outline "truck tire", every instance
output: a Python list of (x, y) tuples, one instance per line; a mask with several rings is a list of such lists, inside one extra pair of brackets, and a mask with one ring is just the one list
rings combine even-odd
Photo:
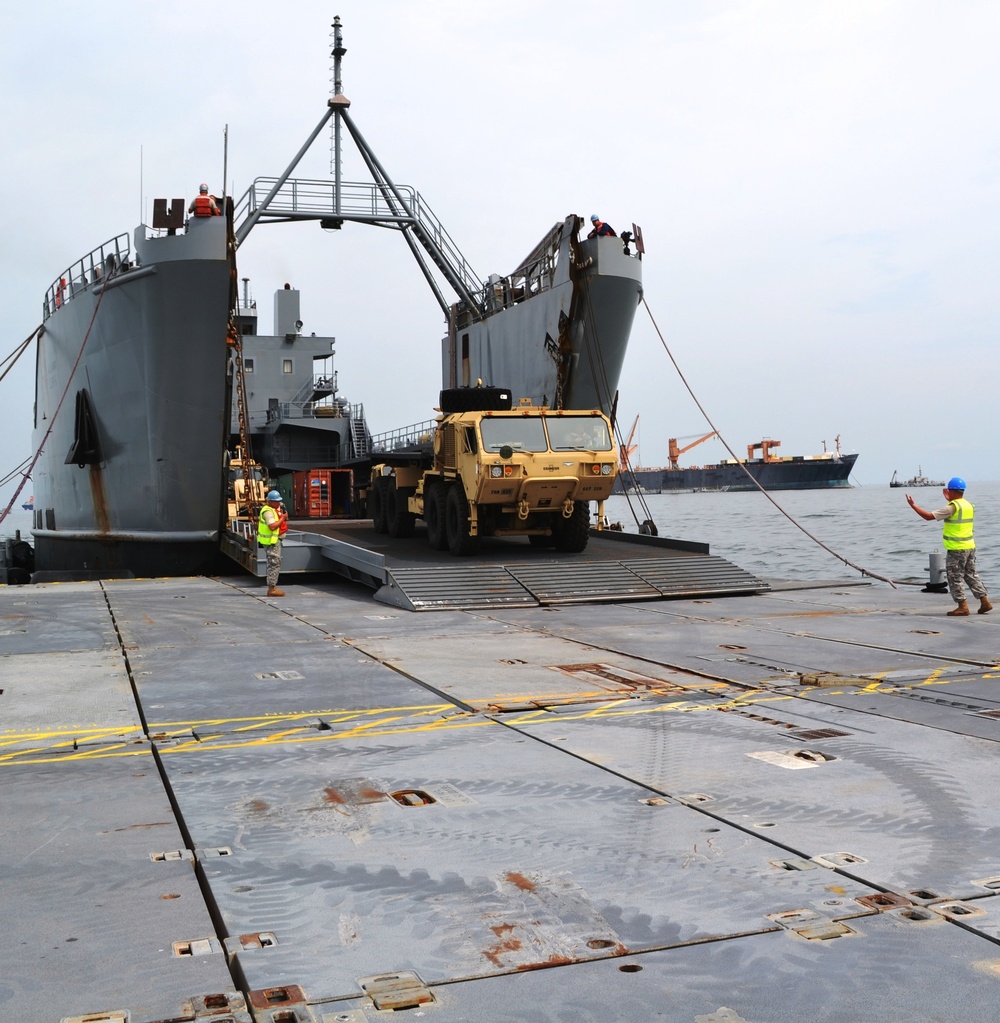
[(431, 484), (425, 495), (424, 517), (426, 525), (429, 544), (433, 550), (442, 551), (449, 549), (446, 525), (446, 487), (440, 481)]
[(459, 413), (474, 411), (509, 411), (512, 407), (512, 396), (509, 389), (497, 387), (463, 387), (443, 389), (439, 394), (439, 407), (444, 414)]
[(589, 502), (583, 501), (575, 501), (572, 514), (568, 519), (559, 514), (553, 528), (554, 545), (557, 550), (564, 553), (578, 553), (585, 549), (589, 540), (589, 521), (590, 515)]
[(388, 533), (387, 504), (387, 490), (385, 477), (376, 477), (369, 496), (373, 526), (376, 533), (383, 534)]
[(386, 513), (389, 536), (396, 538), (411, 537), (414, 533), (415, 515), (408, 510), (408, 492), (391, 485), (387, 488)]
[(476, 553), (479, 547), (479, 537), (469, 535), (469, 506), (460, 482), (448, 487), (445, 503), (445, 519), (448, 548), (453, 556), (466, 556)]

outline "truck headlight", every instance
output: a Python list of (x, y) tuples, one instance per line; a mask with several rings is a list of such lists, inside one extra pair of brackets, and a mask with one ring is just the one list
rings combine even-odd
[(612, 473), (613, 466), (609, 462), (601, 465), (601, 474), (606, 476)]
[(504, 474), (504, 467), (498, 463), (490, 466), (490, 474), (491, 478), (501, 478)]

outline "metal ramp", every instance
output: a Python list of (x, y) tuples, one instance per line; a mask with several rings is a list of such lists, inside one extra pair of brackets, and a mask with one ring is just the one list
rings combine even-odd
[(722, 558), (708, 555), (634, 559), (626, 561), (549, 561), (533, 565), (485, 565), (465, 562), (425, 568), (387, 567), (387, 582), (374, 594), (378, 601), (412, 611), (600, 603), (677, 598), (732, 596), (767, 592), (769, 585)]
[[(283, 543), (282, 576), (310, 573), (332, 573), (373, 588), (378, 602), (413, 611), (498, 608), (745, 595), (769, 591), (770, 585), (718, 556), (679, 550), (674, 547), (649, 547), (650, 538), (634, 538), (646, 542), (638, 548), (649, 555), (636, 557), (633, 545), (618, 535), (612, 543), (596, 532), (586, 553), (560, 557), (515, 545), (501, 546), (479, 557), (458, 559), (430, 552), (422, 536), (396, 542), (345, 530), (341, 537), (290, 529)], [(257, 579), (266, 577), (266, 558), (247, 533), (226, 531), (221, 550)]]

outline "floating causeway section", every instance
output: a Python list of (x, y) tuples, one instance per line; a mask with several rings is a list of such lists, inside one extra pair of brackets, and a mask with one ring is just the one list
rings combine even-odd
[(29, 1023), (366, 1023), (398, 1017), (426, 1022), (603, 1020), (681, 1023), (850, 1023), (994, 1019), (1000, 996), (1000, 614), (948, 619), (949, 597), (849, 583), (727, 597), (576, 602), (564, 588), (543, 606), (503, 605), (422, 615), (372, 601), (370, 590), (336, 578), (290, 577), (277, 601), (254, 578), (125, 580), (0, 588), (0, 1019)]

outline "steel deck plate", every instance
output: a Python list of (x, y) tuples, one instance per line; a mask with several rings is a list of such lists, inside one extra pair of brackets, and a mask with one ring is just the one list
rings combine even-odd
[(274, 943), (235, 951), (252, 990), (289, 984), (303, 989), (311, 1001), (349, 996), (357, 991), (357, 978), (407, 969), (434, 983), (702, 940), (762, 931), (777, 926), (768, 915), (807, 909), (818, 922), (873, 912), (857, 899), (879, 894), (828, 869), (784, 870), (773, 865), (787, 854), (764, 835), (753, 836), (688, 807), (650, 799), (652, 793), (501, 726), (473, 719), (410, 730), (404, 734), (335, 739), (319, 744), (196, 750), (164, 761), (182, 814), (197, 847), (230, 847), (233, 853), (204, 865), (229, 934), (268, 933)]
[(287, 583), (288, 597), (266, 600), (257, 580), (134, 580), (0, 589), (0, 729), (17, 740), (0, 749), (0, 962), (0, 1018), (157, 1020), (368, 1023), (386, 1014), (375, 1003), (433, 996), (417, 1010), (432, 1019), (662, 1019), (708, 1023), (982, 1018), (1000, 998), (1000, 788), (994, 619), (948, 620), (933, 597), (873, 587), (783, 591), (744, 597), (413, 613), (387, 608), (346, 582)]
[(113, 1010), (127, 1010), (129, 1023), (193, 1018), (195, 1007), (206, 999), (223, 1008), (242, 1008), (243, 1000), (235, 988), (169, 802), (148, 747), (131, 755), (54, 761), (0, 766), (0, 819), (3, 823), (0, 875), (0, 1018), (11, 1021), (45, 1021), (92, 1015), (100, 1021)]

